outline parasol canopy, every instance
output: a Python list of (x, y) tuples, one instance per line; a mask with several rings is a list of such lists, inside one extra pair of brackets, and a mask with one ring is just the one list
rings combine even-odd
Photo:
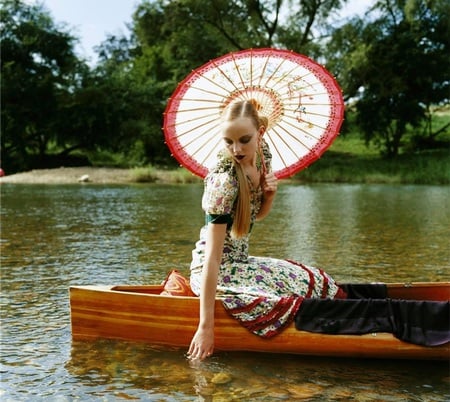
[(333, 76), (322, 66), (305, 56), (286, 50), (264, 48), (262, 49), (251, 49), (230, 53), (210, 61), (192, 72), (179, 84), (169, 101), (164, 114), (164, 131), (166, 142), (172, 153), (181, 165), (200, 177), (205, 177), (209, 169), (215, 165), (218, 153), (224, 146), (221, 134), (221, 116), (225, 107), (233, 101), (255, 99), (259, 108), (258, 112), (269, 119), (269, 125), (264, 136), (272, 153), (272, 170), (279, 179), (289, 177), (306, 167), (319, 158), (337, 136), (343, 120), (344, 104), (341, 90)]

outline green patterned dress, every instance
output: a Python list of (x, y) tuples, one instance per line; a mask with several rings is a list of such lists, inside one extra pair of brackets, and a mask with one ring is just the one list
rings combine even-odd
[[(202, 202), (202, 207), (206, 215), (206, 225), (200, 230), (200, 238), (192, 252), (191, 273), (191, 287), (195, 294), (200, 295), (201, 274), (205, 253), (207, 223), (227, 223), (227, 229), (217, 287), (217, 295), (221, 300), (226, 310), (252, 332), (263, 337), (271, 337), (278, 333), (291, 322), (305, 297), (332, 298), (339, 292), (339, 288), (332, 278), (321, 270), (291, 261), (265, 257), (255, 257), (248, 254), (250, 233), (241, 239), (231, 238), (230, 231), (234, 215), (235, 203), (238, 192), (238, 183), (234, 166), (226, 157), (221, 157), (217, 166), (210, 171), (204, 182), (205, 187)], [(251, 192), (251, 215), (253, 224), (261, 206), (262, 190), (259, 188)], [(270, 153), (264, 159), (270, 162)]]

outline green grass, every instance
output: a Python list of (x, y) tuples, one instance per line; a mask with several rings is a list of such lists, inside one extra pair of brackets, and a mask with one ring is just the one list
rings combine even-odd
[(155, 168), (149, 166), (147, 167), (139, 167), (131, 169), (130, 173), (133, 181), (139, 183), (149, 183), (156, 182), (158, 177), (158, 174)]
[[(338, 137), (320, 159), (315, 162), (306, 169), (293, 176), (291, 180), (304, 182), (366, 183), (417, 184), (450, 185), (450, 129), (442, 130), (438, 136), (432, 138), (417, 137), (415, 130), (411, 128), (403, 140), (404, 144), (399, 155), (391, 160), (381, 156), (379, 149), (372, 145), (367, 145), (354, 125), (350, 125), (352, 132)], [(433, 131), (437, 131), (450, 122), (450, 105), (436, 110), (433, 119)], [(415, 152), (418, 138), (420, 138), (422, 151)], [(348, 117), (352, 121), (354, 116), (350, 113)]]
[(450, 153), (448, 148), (429, 150), (418, 153), (406, 153), (391, 159), (387, 159), (380, 156), (378, 150), (366, 146), (363, 141), (353, 136), (337, 138), (330, 148), (321, 158), (306, 169), (291, 178), (296, 181), (305, 182), (365, 183), (417, 184), (450, 184)]
[[(387, 159), (380, 156), (379, 151), (373, 147), (367, 147), (363, 141), (354, 135), (338, 137), (330, 148), (322, 157), (307, 168), (292, 177), (290, 181), (306, 183), (366, 183), (411, 184), (450, 185), (450, 153), (448, 148), (423, 151), (419, 153), (405, 153), (392, 159)], [(162, 169), (149, 166), (131, 169), (133, 181), (143, 183), (163, 182), (168, 183), (197, 183), (202, 180), (183, 168), (169, 169)]]
[[(355, 153), (332, 150), (327, 151), (318, 161), (289, 179), (294, 182), (311, 183), (359, 183), (414, 184), (445, 185), (450, 184), (450, 153), (446, 150), (436, 150), (424, 152), (417, 154), (403, 154), (392, 160), (385, 159), (374, 153)], [(202, 180), (183, 168), (172, 169), (160, 169), (149, 166), (131, 169), (131, 173), (134, 182), (143, 183), (156, 183), (154, 182), (185, 184), (190, 183), (198, 183)]]
[(172, 170), (157, 169), (157, 168), (150, 166), (143, 167), (135, 168), (131, 169), (131, 173), (132, 181), (139, 183), (153, 183), (158, 182), (183, 184), (199, 182), (201, 179), (195, 176), (191, 173), (185, 169), (179, 168)]

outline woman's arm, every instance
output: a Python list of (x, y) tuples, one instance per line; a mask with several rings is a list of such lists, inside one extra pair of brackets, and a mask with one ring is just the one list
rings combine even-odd
[(261, 207), (256, 217), (257, 220), (261, 220), (267, 216), (271, 210), (277, 189), (277, 180), (276, 176), (272, 173), (270, 173), (265, 176), (263, 186), (263, 192), (264, 190), (263, 197)]
[(199, 324), (196, 332), (191, 342), (188, 354), (190, 359), (198, 359), (202, 360), (213, 353), (214, 347), (214, 316), (215, 300), (218, 276), (222, 257), (224, 242), (226, 234), (226, 224), (217, 224), (209, 223), (207, 227), (205, 258), (202, 273), (202, 279), (200, 293), (200, 311)]

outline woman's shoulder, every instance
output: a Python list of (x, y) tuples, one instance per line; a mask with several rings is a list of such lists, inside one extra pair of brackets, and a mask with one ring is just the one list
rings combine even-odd
[(231, 160), (229, 162), (222, 159), (215, 167), (211, 169), (205, 179), (205, 190), (203, 195), (202, 204), (203, 208), (207, 213), (221, 215), (231, 213), (238, 191), (238, 182), (235, 169)]
[(218, 189), (222, 187), (224, 190), (230, 188), (237, 188), (238, 184), (238, 180), (236, 174), (231, 170), (218, 169), (210, 170), (204, 180), (205, 187), (211, 189)]
[(209, 183), (217, 181), (223, 182), (224, 181), (237, 182), (237, 176), (236, 169), (231, 159), (226, 157), (226, 155), (219, 153), (217, 162), (209, 171), (205, 178), (205, 182)]
[(220, 151), (217, 156), (217, 161), (215, 165), (210, 169), (209, 174), (210, 175), (214, 174), (227, 173), (233, 176), (236, 176), (236, 171), (233, 163), (231, 158), (227, 155), (225, 151)]

